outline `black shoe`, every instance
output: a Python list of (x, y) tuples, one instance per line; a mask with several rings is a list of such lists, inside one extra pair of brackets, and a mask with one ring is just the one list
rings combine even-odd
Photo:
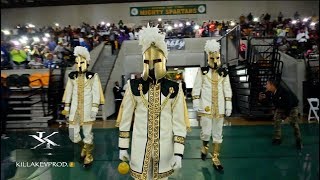
[(296, 148), (299, 150), (301, 150), (303, 147), (301, 140), (296, 140)]
[(213, 164), (213, 166), (215, 169), (216, 170), (221, 173), (222, 173), (224, 169), (222, 165), (217, 165)]
[(207, 154), (201, 153), (201, 158), (204, 162), (206, 160)]
[(90, 169), (93, 163), (92, 162), (88, 164), (83, 164), (83, 168), (88, 169)]
[(79, 162), (79, 163), (83, 163), (85, 158), (86, 157), (81, 157), (80, 155)]
[(273, 139), (272, 142), (273, 145), (280, 145), (282, 143), (281, 139)]

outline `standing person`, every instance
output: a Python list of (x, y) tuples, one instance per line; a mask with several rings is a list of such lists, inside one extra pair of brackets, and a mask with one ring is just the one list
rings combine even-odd
[(111, 45), (112, 51), (112, 56), (114, 54), (116, 49), (115, 48), (115, 44), (116, 36), (112, 28), (110, 31), (109, 40)]
[[(292, 92), (287, 90), (283, 87), (279, 85), (277, 81), (273, 79), (269, 79), (267, 82), (266, 87), (266, 91), (271, 93), (271, 96), (269, 96), (269, 99), (272, 99), (273, 105), (274, 105), (276, 109), (274, 115), (274, 133), (272, 141), (273, 146), (274, 145), (279, 145), (282, 143), (281, 136), (281, 122), (287, 118), (289, 118), (290, 124), (293, 128), (294, 130), (294, 134), (296, 141), (296, 148), (299, 150), (303, 149), (302, 148), (302, 142), (300, 130), (298, 123), (299, 118), (298, 117), (298, 104), (299, 102), (297, 98)], [(265, 101), (267, 97), (265, 93), (260, 93), (258, 98), (262, 101)]]
[(186, 104), (181, 85), (165, 78), (166, 72), (166, 63), (168, 55), (167, 47), (165, 41), (165, 34), (158, 33), (160, 30), (156, 27), (151, 27), (149, 26), (141, 30), (139, 34), (139, 43), (142, 47), (143, 61), (144, 65), (142, 78), (130, 80), (121, 106), (117, 121), (117, 126), (119, 126), (119, 146), (120, 150), (119, 157), (121, 160), (130, 159), (127, 150), (129, 148), (130, 134), (130, 128), (134, 118), (133, 128), (130, 165), (132, 177), (139, 180), (166, 179), (177, 169), (181, 168), (187, 127), (190, 127)]
[[(76, 57), (76, 65), (77, 71), (74, 71), (69, 74), (67, 83), (62, 102), (66, 103), (63, 114), (67, 116), (69, 125), (69, 136), (72, 142), (79, 144), (82, 150), (80, 156), (83, 161), (83, 167), (87, 168), (91, 165), (93, 161), (93, 157), (92, 153), (94, 146), (93, 142), (93, 138), (92, 126), (96, 118), (100, 104), (104, 104), (104, 97), (99, 76), (97, 73), (90, 72), (86, 69), (89, 65), (90, 57), (89, 51), (84, 47), (78, 46), (74, 48), (74, 54)], [(82, 126), (83, 133), (84, 137), (83, 142), (80, 133), (80, 127)]]
[(202, 160), (205, 160), (209, 150), (209, 144), (210, 138), (212, 135), (213, 145), (212, 162), (215, 169), (219, 171), (223, 171), (223, 167), (219, 159), (221, 144), (223, 140), (222, 137), (222, 133), (224, 120), (224, 116), (230, 116), (232, 111), (232, 104), (231, 100), (232, 96), (232, 91), (229, 77), (228, 72), (226, 68), (221, 67), (220, 52), (220, 45), (215, 39), (206, 41), (205, 50), (208, 56), (208, 67), (204, 67), (198, 70), (198, 73), (195, 80), (192, 92), (193, 103), (193, 107), (198, 113), (201, 118), (200, 122), (201, 124), (201, 133), (200, 137), (203, 143), (201, 150), (201, 156)]
[(8, 111), (9, 109), (8, 104), (9, 94), (9, 90), (7, 86), (6, 85), (5, 78), (1, 77), (1, 87), (0, 91), (1, 95), (1, 138), (3, 139), (7, 139), (6, 134), (6, 124)]
[(121, 92), (122, 92), (122, 88), (119, 86), (119, 82), (117, 80), (115, 83), (115, 88), (114, 86), (113, 90), (115, 101), (115, 108), (116, 106), (115, 111), (116, 115), (118, 114), (120, 107), (123, 97), (123, 96)]

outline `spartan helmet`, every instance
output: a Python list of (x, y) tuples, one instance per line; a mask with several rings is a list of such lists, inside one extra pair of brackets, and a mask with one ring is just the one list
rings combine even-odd
[(208, 58), (208, 65), (213, 69), (217, 69), (222, 65), (220, 57), (220, 43), (218, 42), (214, 39), (210, 40), (208, 40), (205, 45), (205, 50), (207, 54)]
[(143, 59), (144, 67), (142, 75), (142, 79), (147, 80), (149, 76), (150, 77), (155, 80), (158, 80), (162, 78), (166, 75), (166, 58), (162, 50), (155, 46), (155, 43), (151, 43), (151, 45), (143, 54)]
[(209, 52), (208, 55), (208, 65), (213, 69), (217, 69), (221, 66), (220, 53), (216, 51), (214, 52)]
[(84, 47), (80, 46), (76, 46), (74, 50), (74, 54), (76, 57), (75, 62), (77, 71), (80, 72), (86, 72), (89, 64), (90, 59), (90, 55), (88, 50)]
[(86, 59), (80, 55), (77, 57), (76, 56), (75, 62), (77, 71), (80, 72), (86, 72), (87, 70), (88, 65), (89, 65)]

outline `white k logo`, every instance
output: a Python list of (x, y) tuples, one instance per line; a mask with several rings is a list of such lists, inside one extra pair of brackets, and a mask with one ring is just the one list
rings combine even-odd
[(30, 149), (35, 149), (44, 144), (45, 142), (46, 144), (46, 148), (43, 149), (53, 149), (50, 146), (50, 145), (55, 146), (61, 146), (57, 144), (49, 139), (47, 139), (55, 134), (59, 133), (58, 132), (54, 132), (49, 135), (45, 137), (43, 137), (43, 134), (46, 132), (36, 132), (40, 135), (39, 136), (35, 135), (28, 135), (34, 138), (40, 142), (42, 142)]

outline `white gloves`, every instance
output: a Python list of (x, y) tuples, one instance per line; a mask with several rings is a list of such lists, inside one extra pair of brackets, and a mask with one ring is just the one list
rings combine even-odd
[(195, 107), (197, 106), (193, 107), (194, 111), (199, 111), (199, 107)]
[(182, 166), (182, 161), (181, 163), (182, 157), (180, 156), (176, 156), (176, 154), (173, 158), (171, 165), (174, 170), (180, 169)]
[(90, 117), (93, 119), (95, 119), (97, 114), (97, 112), (91, 111)]
[(119, 159), (123, 161), (130, 161), (130, 157), (127, 151), (128, 150), (120, 150), (119, 155)]
[(228, 118), (231, 114), (232, 112), (232, 110), (231, 109), (226, 109), (225, 114)]

